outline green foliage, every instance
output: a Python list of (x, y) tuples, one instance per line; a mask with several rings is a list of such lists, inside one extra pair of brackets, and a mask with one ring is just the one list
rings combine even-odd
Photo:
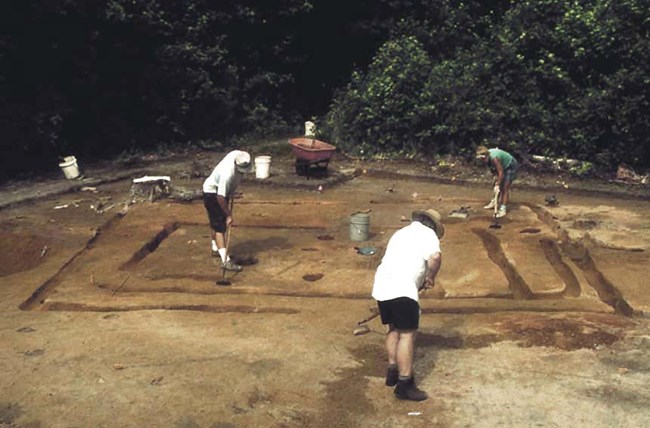
[(279, 0), (226, 2), (142, 0), (36, 0), (19, 2), (11, 0), (0, 4), (0, 44), (4, 51), (0, 58), (0, 125), (4, 131), (5, 147), (13, 148), (15, 162), (1, 161), (2, 171), (10, 174), (55, 164), (59, 155), (73, 154), (86, 160), (179, 143), (190, 144), (196, 141), (225, 140), (242, 133), (259, 134), (284, 130), (293, 113), (285, 95), (293, 80), (289, 65), (296, 61), (292, 52), (295, 35), (280, 29), (291, 28), (300, 17), (312, 9), (311, 2), (302, 0)]
[(377, 0), (373, 2), (334, 0), (249, 0), (210, 2), (202, 0), (8, 0), (0, 3), (0, 126), (4, 134), (0, 173), (10, 176), (32, 168), (55, 167), (59, 156), (73, 154), (85, 160), (174, 144), (189, 145), (207, 141), (235, 142), (234, 136), (266, 136), (295, 130), (307, 118), (328, 112), (321, 135), (354, 154), (407, 156), (458, 153), (470, 155), (477, 144), (497, 145), (525, 158), (530, 153), (587, 160), (612, 167), (621, 162), (636, 166), (650, 163), (649, 127), (650, 47), (650, 5), (647, 0)]
[(389, 41), (382, 46), (371, 64), (366, 77), (354, 72), (351, 82), (344, 91), (338, 93), (334, 100), (332, 109), (326, 121), (326, 129), (342, 148), (358, 154), (373, 155), (398, 151), (408, 154), (420, 151), (430, 135), (430, 112), (426, 100), (426, 94), (422, 89), (427, 78), (431, 64), (426, 53), (419, 42), (413, 37), (406, 36)]
[[(350, 151), (409, 153), (417, 150), (427, 155), (443, 152), (470, 154), (478, 144), (503, 147), (524, 158), (531, 154), (575, 158), (592, 161), (613, 168), (621, 161), (634, 165), (649, 164), (650, 146), (646, 142), (650, 129), (650, 117), (647, 113), (650, 102), (650, 44), (649, 35), (650, 9), (647, 0), (527, 0), (485, 7), (479, 2), (462, 3), (440, 0), (435, 13), (411, 14), (394, 29), (419, 35), (420, 43), (412, 37), (397, 37), (380, 48), (367, 72), (356, 71), (349, 85), (337, 94), (327, 119), (328, 128), (335, 142)], [(397, 80), (399, 84), (391, 86), (390, 102), (382, 103), (377, 88)], [(401, 74), (389, 66), (391, 57), (400, 63)], [(442, 17), (453, 24), (431, 28)], [(437, 44), (436, 39), (450, 42), (445, 46)], [(426, 76), (420, 67), (425, 67), (431, 72)], [(459, 27), (464, 20), (472, 24)]]
[(594, 166), (593, 163), (589, 162), (582, 162), (578, 165), (570, 168), (570, 173), (576, 176), (580, 177), (584, 177), (588, 176), (592, 174), (594, 170)]

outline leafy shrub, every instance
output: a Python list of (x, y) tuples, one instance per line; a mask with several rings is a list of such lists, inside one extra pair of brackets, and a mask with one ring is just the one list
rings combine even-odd
[(413, 154), (425, 145), (430, 135), (430, 115), (427, 102), (427, 93), (423, 91), (431, 66), (428, 56), (415, 37), (404, 36), (387, 42), (380, 48), (365, 75), (358, 71), (353, 73), (351, 82), (341, 91), (337, 93), (325, 122), (325, 131), (342, 149), (356, 154), (371, 155), (392, 153)]
[[(621, 162), (649, 166), (650, 146), (646, 141), (650, 131), (650, 116), (645, 113), (650, 104), (650, 42), (647, 29), (650, 13), (645, 0), (596, 0), (591, 2), (562, 0), (524, 0), (512, 3), (496, 18), (489, 9), (472, 8), (472, 22), (481, 24), (470, 47), (463, 29), (457, 29), (459, 44), (456, 48), (436, 46), (434, 38), (426, 37), (427, 49), (412, 36), (395, 37), (380, 48), (367, 72), (355, 71), (349, 84), (337, 94), (327, 117), (327, 126), (332, 138), (343, 148), (360, 153), (424, 154), (449, 153), (471, 154), (478, 144), (504, 148), (525, 159), (532, 154), (580, 159), (613, 169)], [(447, 15), (455, 21), (464, 16), (463, 3), (455, 6), (449, 1)], [(414, 34), (427, 34), (426, 19), (417, 26), (417, 17), (411, 16), (408, 20)], [(454, 40), (453, 27), (444, 29), (445, 40)]]

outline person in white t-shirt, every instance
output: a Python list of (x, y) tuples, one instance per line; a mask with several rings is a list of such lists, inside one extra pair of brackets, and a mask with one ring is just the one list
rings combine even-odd
[(203, 183), (203, 201), (208, 215), (211, 232), (211, 241), (212, 255), (221, 257), (223, 269), (234, 271), (241, 271), (242, 267), (232, 262), (228, 256), (225, 241), (225, 234), (227, 229), (233, 222), (232, 212), (229, 204), (244, 174), (252, 170), (250, 153), (243, 151), (235, 150), (230, 152), (222, 159)]
[(395, 386), (394, 393), (397, 398), (406, 400), (421, 401), (428, 398), (427, 394), (416, 387), (413, 376), (413, 363), (415, 338), (419, 325), (420, 312), (419, 299), (419, 290), (432, 287), (441, 265), (441, 256), (440, 241), (445, 231), (439, 213), (432, 209), (424, 211), (413, 211), (411, 224), (397, 231), (390, 239), (380, 265), (375, 274), (372, 296), (377, 302), (383, 325), (389, 326), (386, 338), (386, 347), (389, 365), (386, 376), (386, 386)]

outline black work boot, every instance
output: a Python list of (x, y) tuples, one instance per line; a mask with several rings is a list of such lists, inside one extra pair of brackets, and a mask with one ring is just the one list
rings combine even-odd
[(399, 375), (399, 371), (397, 367), (393, 367), (389, 366), (387, 370), (385, 382), (386, 386), (395, 386), (398, 382)]
[(420, 401), (426, 400), (429, 396), (423, 391), (422, 391), (416, 387), (413, 377), (408, 378), (410, 379), (403, 380), (399, 379), (394, 391), (395, 396), (399, 399), (405, 400)]

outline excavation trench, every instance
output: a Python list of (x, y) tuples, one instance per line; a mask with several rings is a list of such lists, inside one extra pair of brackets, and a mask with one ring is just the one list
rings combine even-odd
[(624, 298), (621, 293), (600, 271), (586, 248), (579, 244), (571, 242), (563, 242), (561, 247), (564, 252), (583, 272), (585, 278), (591, 287), (595, 289), (601, 301), (615, 309), (615, 313), (626, 316), (633, 316), (634, 310)]
[(515, 299), (534, 299), (535, 295), (530, 289), (523, 278), (509, 261), (502, 249), (499, 239), (494, 235), (485, 230), (478, 228), (473, 228), (470, 230), (480, 237), (484, 245), (490, 260), (502, 270), (508, 281), (509, 288), (512, 294)]
[(92, 305), (76, 303), (48, 302), (44, 304), (43, 309), (51, 311), (90, 312), (127, 312), (132, 311), (155, 310), (194, 311), (213, 313), (242, 313), (246, 314), (257, 313), (285, 314), (290, 315), (301, 313), (299, 310), (284, 308), (270, 308), (240, 305), (230, 306), (217, 306), (201, 304), (197, 305), (180, 305), (168, 304), (136, 305), (125, 307)]
[[(597, 292), (600, 299), (615, 310), (617, 314), (631, 315), (633, 310), (613, 284), (600, 272), (586, 249), (582, 244), (570, 241), (546, 210), (532, 204), (527, 206), (537, 214), (541, 221), (553, 228), (561, 236), (561, 245), (550, 239), (541, 239), (539, 243), (545, 257), (565, 285), (564, 291), (544, 294), (534, 294), (527, 283), (507, 257), (497, 236), (489, 231), (476, 227), (471, 229), (481, 240), (491, 261), (503, 272), (507, 280), (510, 293), (507, 297), (519, 301), (557, 298), (565, 296), (576, 297), (581, 294), (580, 284), (572, 269), (563, 261), (563, 254), (568, 256), (578, 268), (582, 270), (587, 281)], [(48, 295), (62, 282), (62, 278), (69, 268), (85, 250), (90, 249), (101, 241), (101, 231), (109, 229), (118, 222), (122, 215), (116, 214), (100, 227), (83, 248), (78, 251), (50, 278), (43, 283), (19, 308), (26, 310), (34, 310), (40, 305), (49, 310), (78, 310), (113, 311), (124, 310), (115, 306), (102, 306), (98, 307), (68, 303), (45, 302)], [(223, 294), (260, 294), (292, 297), (323, 298), (337, 297), (336, 293), (298, 290), (294, 292), (250, 289), (240, 290), (230, 289), (226, 291), (207, 289), (203, 291), (189, 291), (181, 287), (173, 287), (156, 288), (156, 293)], [(134, 271), (140, 262), (157, 250), (161, 243), (183, 225), (199, 225), (189, 222), (169, 222), (118, 268), (123, 271)], [(207, 305), (170, 305), (133, 306), (125, 310), (152, 309), (222, 311)], [(108, 284), (97, 284), (97, 288), (110, 289), (119, 294), (150, 292), (153, 290), (131, 284), (122, 284), (117, 288)], [(270, 224), (272, 225), (245, 225), (245, 227), (274, 229), (323, 230), (319, 227)], [(186, 276), (177, 275), (158, 277), (150, 280), (173, 279), (184, 279), (213, 282), (214, 278), (196, 274), (191, 274)], [(360, 292), (344, 296), (350, 299), (360, 299), (367, 298), (367, 293)], [(448, 310), (455, 313), (464, 313), (464, 308), (449, 309), (439, 308), (434, 313), (443, 313)], [(520, 233), (537, 233), (537, 229), (525, 229)], [(465, 313), (477, 312), (477, 308), (470, 308)], [(329, 235), (319, 235), (320, 240), (327, 239)]]
[[(277, 229), (300, 230), (323, 230), (323, 227), (319, 226), (309, 226), (290, 224), (259, 224), (238, 222), (236, 227), (240, 228), (261, 229), (266, 229), (273, 230)], [(205, 223), (191, 222), (180, 222), (180, 226), (192, 226), (205, 227)]]
[(77, 251), (58, 269), (56, 273), (35, 290), (29, 298), (18, 307), (22, 310), (33, 310), (44, 302), (48, 295), (60, 284), (66, 270), (87, 250), (92, 248), (100, 239), (102, 232), (110, 228), (124, 217), (123, 213), (117, 213), (106, 221), (103, 225), (95, 229), (93, 236), (88, 239), (84, 247)]
[[(121, 265), (119, 270), (124, 271), (131, 271), (135, 270), (138, 264), (151, 254), (155, 252), (162, 242), (178, 229), (182, 226), (204, 226), (204, 224), (193, 223), (189, 222), (173, 222), (164, 225), (162, 229), (150, 240), (142, 246), (139, 250), (135, 252), (129, 260)], [(265, 225), (255, 225), (239, 224), (238, 227), (270, 229), (316, 230), (320, 230), (323, 228), (310, 226)], [(245, 262), (238, 264), (246, 265), (255, 264), (256, 262)]]
[(540, 239), (540, 245), (547, 260), (552, 267), (565, 284), (565, 290), (561, 293), (563, 296), (576, 297), (580, 296), (581, 290), (579, 282), (576, 276), (569, 266), (563, 261), (560, 251), (556, 242), (548, 238)]
[(567, 232), (553, 217), (551, 213), (539, 206), (531, 204), (521, 204), (530, 208), (538, 217), (543, 222), (557, 232), (560, 238), (560, 248), (565, 255), (582, 271), (585, 278), (589, 284), (597, 293), (601, 301), (613, 308), (616, 314), (627, 316), (633, 316), (634, 310), (630, 304), (625, 300), (622, 294), (609, 279), (607, 279), (599, 269), (589, 253), (588, 249), (581, 243), (570, 239)]
[(128, 261), (121, 265), (119, 269), (123, 271), (125, 270), (129, 271), (134, 269), (142, 260), (155, 251), (162, 242), (172, 233), (180, 227), (180, 223), (178, 222), (166, 223), (161, 230), (150, 240), (146, 244), (133, 254), (133, 255)]
[[(119, 293), (115, 292), (115, 295), (137, 294), (154, 292), (158, 294), (162, 293), (175, 294), (173, 293), (193, 295), (214, 295), (218, 294), (237, 295), (257, 295), (283, 297), (310, 298), (342, 298), (339, 292), (298, 291), (288, 291), (267, 289), (235, 288), (225, 288), (212, 287), (201, 290), (189, 290), (184, 287), (168, 286), (156, 287), (155, 291), (150, 288), (133, 285), (131, 286), (125, 286), (119, 289)], [(360, 292), (358, 293), (349, 293), (344, 296), (345, 299), (356, 300), (363, 300), (368, 299), (368, 292)], [(109, 284), (97, 284), (98, 288), (116, 291), (119, 288)], [(205, 277), (201, 276), (200, 282), (213, 284), (216, 276)], [(187, 279), (187, 276), (180, 276), (175, 279)], [(166, 278), (156, 278), (155, 281), (166, 279)]]

